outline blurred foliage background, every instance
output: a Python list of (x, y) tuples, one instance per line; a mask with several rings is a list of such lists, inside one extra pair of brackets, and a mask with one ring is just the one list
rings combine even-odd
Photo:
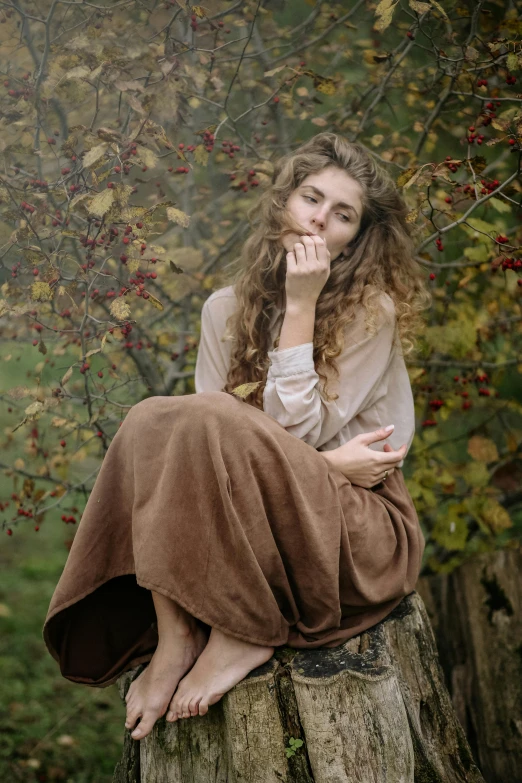
[(522, 293), (520, 156), (522, 139), (522, 19), (514, 2), (470, 0), (331, 3), (311, 0), (217, 1), (194, 7), (183, 0), (122, 0), (110, 3), (58, 0), (0, 0), (0, 333), (1, 337), (0, 580), (0, 779), (8, 781), (109, 781), (122, 742), (124, 710), (114, 689), (81, 689), (61, 679), (41, 640), (41, 624), (102, 458), (129, 407), (149, 395), (193, 394), (201, 307), (211, 292), (222, 286), (226, 271), (250, 232), (246, 212), (270, 183), (274, 160), (323, 129), (360, 142), (391, 173), (409, 206), (418, 257), (434, 294), (417, 353), (406, 358), (416, 404), (417, 432), (403, 470), (427, 539), (423, 574), (449, 572), (474, 553), (520, 545), (522, 526)]

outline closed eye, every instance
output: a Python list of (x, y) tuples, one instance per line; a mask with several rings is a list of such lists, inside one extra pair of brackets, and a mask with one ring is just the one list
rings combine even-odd
[[(317, 203), (317, 200), (311, 196), (303, 195), (303, 198), (308, 199), (309, 199), (315, 203)], [(338, 214), (345, 219), (346, 222), (351, 222), (349, 217), (345, 215), (342, 213), (336, 213)]]

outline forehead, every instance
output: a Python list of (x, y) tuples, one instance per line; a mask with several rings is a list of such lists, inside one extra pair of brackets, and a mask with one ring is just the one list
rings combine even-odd
[(334, 199), (347, 202), (357, 208), (362, 205), (362, 189), (358, 182), (342, 170), (335, 168), (327, 168), (319, 172), (313, 174), (309, 174), (301, 183), (299, 187), (313, 186), (323, 192), (326, 198)]

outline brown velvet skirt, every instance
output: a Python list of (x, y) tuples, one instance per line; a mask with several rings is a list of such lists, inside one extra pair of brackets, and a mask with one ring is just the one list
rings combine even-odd
[(44, 640), (66, 679), (95, 686), (110, 685), (126, 670), (151, 658), (158, 641), (151, 590), (172, 598), (202, 623), (245, 641), (262, 645), (301, 648), (335, 647), (384, 619), (415, 586), (420, 571), (424, 542), (417, 514), (400, 468), (391, 473), (387, 481), (370, 490), (352, 484), (339, 470), (330, 466), (318, 451), (293, 435), (265, 413), (224, 392), (205, 392), (191, 395), (150, 397), (132, 407), (109, 447), (78, 528), (65, 568), (52, 598), (44, 628)]

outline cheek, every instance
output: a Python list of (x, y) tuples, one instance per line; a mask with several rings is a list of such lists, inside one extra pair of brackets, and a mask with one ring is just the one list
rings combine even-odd
[(303, 214), (302, 202), (289, 200), (287, 206), (287, 210), (291, 216), (295, 219), (300, 217), (299, 216)]

